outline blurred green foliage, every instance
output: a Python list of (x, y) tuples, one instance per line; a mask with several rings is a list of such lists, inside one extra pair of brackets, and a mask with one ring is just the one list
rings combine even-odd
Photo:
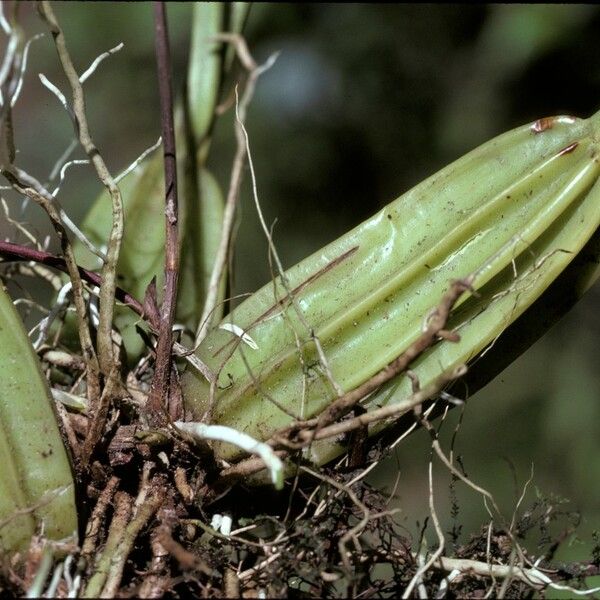
[[(256, 59), (263, 61), (274, 51), (282, 51), (274, 67), (261, 78), (248, 124), (262, 205), (285, 266), (289, 266), (352, 227), (428, 175), (494, 135), (536, 118), (564, 112), (587, 117), (600, 107), (600, 10), (594, 5), (466, 5), (282, 4), (256, 3), (251, 12), (246, 33)], [(559, 558), (572, 559), (589, 556), (592, 528), (600, 529), (599, 480), (600, 470), (600, 384), (595, 363), (600, 321), (595, 305), (600, 296), (597, 287), (554, 329), (467, 405), (456, 445), (469, 475), (496, 495), (509, 516), (533, 463), (534, 478), (524, 506), (533, 500), (535, 488), (571, 499), (569, 507), (584, 514), (580, 534), (586, 543), (565, 548)], [(150, 3), (59, 3), (57, 7), (71, 50), (82, 70), (101, 52), (124, 40), (126, 48), (103, 63), (86, 85), (89, 115), (94, 137), (114, 170), (122, 168), (157, 138), (159, 130)], [(63, 85), (50, 39), (34, 42), (27, 81), (16, 114), (17, 139), (23, 163), (42, 179), (71, 137), (70, 124), (58, 103), (37, 81), (36, 73), (42, 71), (56, 84)], [(415, 521), (426, 516), (428, 437), (420, 431), (399, 448), (394, 458), (381, 465), (373, 480), (391, 487), (399, 472), (396, 504), (403, 507), (406, 527), (417, 532)], [(266, 241), (261, 232), (246, 179), (242, 195), (235, 264), (234, 293), (251, 292), (270, 279)], [(80, 219), (99, 189), (89, 169), (75, 168), (69, 176), (60, 197), (75, 219)], [(191, 5), (168, 3), (176, 83), (180, 83), (185, 72)], [(231, 110), (218, 122), (209, 166), (226, 189), (234, 146)], [(460, 513), (458, 518), (467, 532), (477, 529), (487, 518), (479, 497), (457, 485)], [(442, 468), (436, 469), (436, 502), (446, 529), (452, 526), (447, 480)], [(25, 26), (31, 33), (43, 30), (31, 7), (24, 7)], [(36, 208), (25, 215), (39, 230), (48, 230)], [(451, 433), (460, 411), (452, 411), (444, 430)]]

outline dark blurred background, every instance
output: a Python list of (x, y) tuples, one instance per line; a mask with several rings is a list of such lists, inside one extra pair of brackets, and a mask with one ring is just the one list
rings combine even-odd
[[(246, 34), (255, 57), (261, 62), (276, 50), (282, 52), (274, 66), (260, 80), (248, 123), (262, 205), (285, 266), (290, 266), (340, 235), (427, 176), (497, 134), (540, 117), (564, 113), (587, 117), (600, 107), (600, 9), (592, 5), (474, 5), (278, 4), (256, 3), (251, 11)], [(596, 286), (557, 326), (468, 404), (455, 446), (470, 477), (493, 493), (509, 518), (523, 486), (534, 472), (521, 511), (544, 495), (570, 499), (560, 510), (581, 512), (583, 520), (576, 536), (569, 536), (558, 558), (569, 560), (589, 558), (593, 529), (600, 529), (600, 385), (598, 370), (600, 318), (596, 309), (600, 291)], [(125, 49), (104, 62), (85, 85), (92, 135), (114, 173), (119, 171), (160, 135), (150, 3), (55, 3), (72, 54), (82, 72), (98, 54), (123, 41)], [(25, 86), (15, 114), (19, 162), (43, 181), (72, 136), (70, 122), (57, 101), (38, 81), (39, 71), (67, 90), (49, 36), (33, 43)], [(370, 481), (391, 491), (398, 476), (396, 495), (389, 504), (403, 508), (398, 518), (414, 534), (427, 514), (428, 435), (420, 431), (400, 446), (394, 457), (377, 467)], [(236, 254), (235, 293), (252, 292), (270, 279), (266, 246), (246, 183), (241, 200), (241, 216)], [(479, 529), (488, 519), (480, 496), (456, 485), (457, 516), (453, 512), (446, 471), (435, 465), (436, 505), (446, 531), (459, 522), (465, 534)], [(60, 198), (75, 221), (80, 220), (100, 189), (87, 166), (71, 169)], [(168, 8), (177, 89), (186, 71), (191, 4), (170, 2)], [(234, 148), (231, 110), (218, 124), (210, 160), (213, 169), (226, 189)], [(29, 35), (44, 30), (30, 3), (22, 3), (23, 23)], [(35, 231), (50, 232), (41, 211), (31, 206), (24, 215)], [(459, 415), (455, 410), (444, 427), (450, 435)], [(2, 235), (16, 236), (2, 223)]]

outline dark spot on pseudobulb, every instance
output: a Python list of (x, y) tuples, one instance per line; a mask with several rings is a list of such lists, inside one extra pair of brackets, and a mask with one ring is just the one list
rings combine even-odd
[(578, 142), (575, 142), (571, 144), (562, 149), (558, 152), (558, 156), (562, 156), (568, 154), (572, 152), (577, 148), (579, 144)]

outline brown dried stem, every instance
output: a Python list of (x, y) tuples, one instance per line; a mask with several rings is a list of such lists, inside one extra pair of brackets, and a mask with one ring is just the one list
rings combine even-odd
[(100, 533), (107, 509), (113, 497), (120, 482), (119, 477), (113, 476), (108, 482), (106, 486), (100, 495), (87, 524), (85, 536), (81, 551), (81, 556), (87, 559), (93, 555), (99, 544), (99, 539)]
[(101, 271), (103, 283), (100, 289), (99, 298), (98, 355), (100, 369), (108, 377), (118, 362), (118, 353), (113, 350), (112, 329), (116, 283), (116, 270), (123, 233), (123, 205), (120, 191), (90, 135), (85, 109), (85, 103), (82, 85), (67, 48), (64, 34), (48, 0), (44, 0), (38, 4), (39, 13), (47, 23), (53, 36), (61, 64), (71, 87), (77, 136), (100, 180), (109, 192), (112, 203), (112, 225), (107, 247), (106, 258)]
[(141, 531), (149, 522), (165, 500), (166, 495), (163, 478), (157, 477), (150, 481), (147, 476), (149, 467), (146, 463), (139, 492), (134, 502), (130, 495), (124, 492), (116, 492), (115, 497), (115, 511), (105, 546), (99, 559), (94, 574), (90, 579), (82, 597), (86, 598), (93, 597), (111, 598), (116, 596), (120, 585), (126, 561), (133, 548), (136, 538)]
[(370, 424), (403, 414), (434, 396), (445, 388), (447, 384), (466, 373), (466, 366), (461, 364), (450, 371), (443, 373), (430, 385), (414, 393), (406, 399), (381, 408), (370, 411), (356, 417), (318, 429), (314, 434), (308, 431), (301, 432), (300, 436), (303, 441), (303, 445), (308, 445), (313, 439), (318, 440), (337, 436), (366, 426)]
[(353, 527), (347, 530), (340, 538), (338, 542), (338, 547), (341, 560), (348, 575), (352, 574), (351, 566), (346, 548), (349, 541), (354, 540), (355, 547), (360, 551), (360, 545), (358, 542), (358, 537), (370, 520), (371, 514), (368, 508), (357, 496), (352, 490), (350, 486), (344, 485), (329, 477), (302, 466), (301, 470), (316, 478), (325, 482), (331, 486), (347, 494), (351, 500), (363, 514), (359, 522)]
[(236, 143), (236, 152), (233, 163), (223, 217), (221, 236), (212, 271), (202, 316), (199, 323), (195, 343), (197, 347), (206, 336), (211, 324), (211, 316), (217, 304), (219, 287), (227, 261), (236, 210), (244, 169), (247, 154), (247, 150), (243, 127), (245, 121), (247, 109), (253, 96), (257, 80), (262, 71), (251, 56), (243, 37), (236, 34), (219, 34), (215, 39), (229, 42), (235, 45), (238, 56), (244, 67), (248, 72), (248, 77), (244, 91), (238, 105), (235, 125)]
[(157, 486), (137, 509), (132, 520), (128, 524), (123, 533), (122, 539), (112, 557), (111, 569), (108, 575), (106, 583), (100, 597), (109, 598), (115, 597), (120, 585), (126, 561), (133, 548), (136, 538), (141, 531), (149, 522), (160, 507), (164, 498), (164, 491)]
[(169, 388), (171, 368), (172, 328), (175, 314), (179, 263), (177, 183), (175, 138), (173, 116), (173, 105), (170, 50), (164, 2), (154, 2), (155, 26), (155, 45), (158, 76), (164, 158), (166, 206), (165, 214), (166, 236), (164, 297), (162, 301), (157, 343), (155, 371), (151, 387), (148, 404), (148, 416), (153, 425), (165, 425), (166, 413), (164, 404), (169, 395)]
[(163, 524), (157, 529), (157, 538), (161, 545), (179, 564), (183, 570), (200, 572), (206, 575), (212, 575), (212, 570), (202, 559), (186, 549), (172, 537), (172, 533), (170, 528)]
[(106, 376), (105, 385), (99, 400), (95, 405), (80, 455), (82, 466), (87, 467), (96, 447), (96, 445), (102, 437), (112, 399), (117, 397), (121, 384), (119, 377), (117, 365), (115, 365), (110, 373)]
[(113, 557), (122, 541), (128, 522), (131, 516), (133, 500), (130, 495), (123, 491), (115, 493), (114, 506), (114, 512), (104, 548), (96, 563), (94, 574), (90, 578), (81, 597), (84, 598), (90, 598), (99, 597), (102, 590), (106, 582), (108, 575), (111, 570)]

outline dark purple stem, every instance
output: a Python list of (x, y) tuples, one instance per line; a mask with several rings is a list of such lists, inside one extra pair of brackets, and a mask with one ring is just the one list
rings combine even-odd
[(169, 395), (169, 387), (171, 367), (172, 333), (175, 312), (179, 264), (177, 183), (174, 123), (170, 50), (164, 2), (158, 1), (154, 3), (155, 44), (159, 90), (162, 136), (164, 153), (166, 237), (164, 298), (161, 306), (156, 355), (155, 371), (151, 387), (148, 404), (148, 415), (153, 425), (159, 426), (163, 424), (166, 418), (165, 402)]
[[(4, 257), (6, 261), (33, 261), (51, 267), (68, 274), (68, 269), (64, 259), (51, 253), (5, 241), (0, 241), (0, 256)], [(135, 298), (130, 294), (117, 286), (116, 291), (116, 298), (121, 302), (128, 306), (135, 312), (146, 319), (156, 330), (159, 324), (144, 309), (143, 305)], [(102, 279), (100, 275), (92, 271), (79, 267), (78, 269), (81, 278), (89, 283), (99, 287), (102, 285)]]

